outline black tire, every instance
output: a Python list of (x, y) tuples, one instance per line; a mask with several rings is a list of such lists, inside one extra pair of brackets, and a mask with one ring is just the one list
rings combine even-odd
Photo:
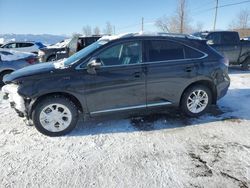
[[(67, 134), (71, 132), (75, 127), (78, 121), (78, 110), (76, 106), (72, 101), (65, 97), (61, 96), (52, 96), (54, 97), (49, 97), (42, 100), (37, 103), (32, 113), (32, 118), (34, 125), (39, 132), (45, 135), (53, 137), (58, 136), (62, 136)], [(40, 115), (45, 108), (50, 105), (52, 105), (55, 104), (63, 105), (68, 108), (69, 112), (71, 113), (71, 117), (72, 117), (69, 125), (65, 129), (58, 131), (51, 131), (45, 128), (40, 120)], [(56, 123), (53, 123), (55, 128), (57, 128), (55, 124)], [(44, 120), (44, 122), (42, 123), (44, 123), (48, 120)], [(63, 120), (64, 117), (63, 116), (61, 120)]]
[(46, 62), (49, 62), (56, 61), (56, 55), (52, 55), (48, 57)]
[(250, 69), (250, 57), (246, 58), (246, 59), (242, 64), (242, 70), (245, 70), (246, 71)]
[[(201, 85), (196, 85), (189, 87), (184, 93), (182, 97), (180, 106), (182, 111), (183, 111), (185, 115), (192, 117), (197, 117), (207, 112), (212, 103), (212, 94), (210, 89), (205, 86)], [(189, 110), (188, 106), (188, 102), (190, 102), (189, 97), (193, 98), (192, 97), (192, 93), (199, 90), (202, 91), (205, 93), (206, 93), (208, 100), (206, 104), (204, 99), (203, 102), (204, 103), (207, 105), (204, 105), (204, 109), (200, 112), (195, 113)], [(196, 109), (198, 109), (197, 107)]]
[(3, 78), (4, 76), (11, 73), (12, 72), (14, 71), (5, 71), (1, 73), (0, 74), (0, 86), (3, 86), (4, 85)]

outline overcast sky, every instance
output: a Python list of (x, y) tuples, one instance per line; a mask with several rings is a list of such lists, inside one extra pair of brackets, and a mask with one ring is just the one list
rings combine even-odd
[[(82, 32), (82, 27), (87, 24), (93, 27), (98, 26), (102, 29), (107, 21), (109, 21), (116, 27), (116, 33), (131, 32), (136, 32), (140, 31), (141, 16), (145, 18), (145, 30), (150, 31), (156, 31), (157, 29), (154, 25), (154, 20), (164, 15), (169, 16), (174, 15), (178, 0), (145, 0), (141, 1), (133, 0), (125, 0), (121, 1), (113, 0), (107, 0), (103, 1), (99, 0), (0, 0), (0, 33), (3, 34), (7, 33), (26, 34), (41, 34), (45, 33), (50, 34), (65, 34), (69, 35), (75, 32)], [(191, 24), (195, 26), (199, 22), (203, 24), (205, 30), (211, 30), (213, 26), (214, 14), (215, 10), (214, 9), (216, 0), (188, 0), (188, 9), (191, 20)], [(218, 16), (217, 29), (227, 29), (229, 24), (242, 9), (250, 8), (250, 0), (249, 2), (242, 4), (220, 8), (218, 12)], [(232, 3), (242, 2), (245, 0), (219, 0), (219, 5), (231, 4)]]

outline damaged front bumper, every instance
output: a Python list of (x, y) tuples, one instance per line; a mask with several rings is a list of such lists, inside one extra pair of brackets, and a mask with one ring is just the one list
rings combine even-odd
[(22, 117), (27, 117), (27, 114), (25, 106), (25, 101), (23, 97), (18, 94), (18, 85), (14, 84), (9, 84), (2, 87), (2, 91), (4, 94), (4, 95), (3, 99), (8, 100), (10, 102), (10, 106), (15, 109), (15, 110), (21, 118)]

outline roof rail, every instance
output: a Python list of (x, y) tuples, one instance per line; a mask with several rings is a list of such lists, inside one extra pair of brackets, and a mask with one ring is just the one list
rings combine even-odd
[(158, 36), (173, 37), (187, 39), (193, 39), (200, 40), (200, 38), (192, 35), (187, 34), (171, 33), (158, 32), (157, 34), (157, 32), (151, 33), (140, 32), (138, 33), (128, 33), (117, 35), (108, 36), (104, 36), (99, 40), (112, 40), (120, 38), (127, 38), (139, 36)]
[(156, 33), (160, 36), (167, 36), (174, 37), (185, 38), (189, 35), (185, 34), (176, 33), (172, 33), (158, 32), (160, 33)]

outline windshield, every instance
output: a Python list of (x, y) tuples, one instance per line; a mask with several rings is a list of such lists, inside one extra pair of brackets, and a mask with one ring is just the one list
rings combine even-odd
[(91, 53), (95, 50), (102, 46), (108, 42), (107, 40), (99, 40), (101, 41), (96, 41), (96, 42), (81, 50), (68, 58), (64, 63), (65, 66), (68, 66), (73, 64), (80, 59), (83, 59), (81, 58), (85, 57)]

